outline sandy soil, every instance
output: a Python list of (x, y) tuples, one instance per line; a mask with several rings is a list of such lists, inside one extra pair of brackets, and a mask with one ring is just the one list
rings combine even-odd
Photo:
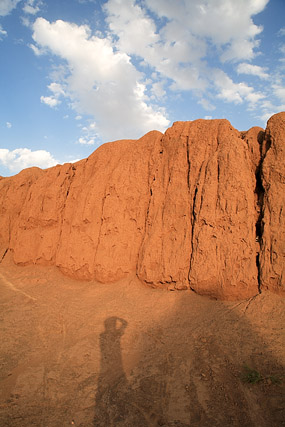
[[(285, 426), (284, 399), (284, 337), (284, 300), (273, 294), (263, 294), (241, 303), (214, 301), (187, 291), (164, 291), (147, 288), (134, 277), (109, 285), (74, 281), (63, 276), (53, 267), (18, 267), (2, 263), (0, 267), (1, 341), (1, 393), (0, 426), (7, 426), (127, 426), (174, 426), (178, 427), (193, 426)], [(258, 371), (263, 379), (255, 385), (242, 382), (241, 377), (245, 365)]]

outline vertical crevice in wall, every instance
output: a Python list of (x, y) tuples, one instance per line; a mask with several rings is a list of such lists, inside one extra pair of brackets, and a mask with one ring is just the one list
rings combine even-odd
[(260, 294), (261, 292), (261, 279), (260, 256), (263, 244), (264, 220), (263, 222), (264, 212), (264, 198), (265, 190), (263, 186), (262, 179), (262, 166), (267, 152), (271, 146), (271, 140), (270, 135), (264, 132), (260, 132), (258, 136), (258, 141), (260, 145), (260, 159), (258, 164), (256, 168), (255, 175), (256, 181), (255, 192), (257, 199), (257, 220), (255, 226), (256, 241), (259, 246), (256, 256), (256, 264), (258, 272), (258, 288)]
[(190, 200), (190, 206), (193, 208), (190, 210), (191, 232), (191, 237), (190, 244), (191, 250), (189, 264), (188, 275), (188, 279), (189, 287), (192, 291), (196, 292), (191, 286), (190, 275), (193, 263), (195, 246), (194, 243), (195, 234), (196, 220), (196, 211), (197, 199), (198, 189), (203, 163), (201, 166), (199, 171), (198, 176), (193, 195), (191, 193), (190, 179), (191, 165), (189, 147), (189, 136), (187, 139), (187, 165), (188, 163), (187, 180), (188, 189)]
[(190, 192), (190, 168), (191, 166), (190, 161), (189, 144), (189, 136), (188, 136), (186, 144), (187, 150), (187, 164), (188, 168), (187, 173), (187, 183), (189, 194)]
[[(142, 235), (141, 242), (138, 251), (135, 272), (136, 270), (136, 276), (141, 280), (146, 280), (141, 277), (141, 272), (140, 268), (143, 263), (144, 254), (144, 250), (147, 245), (147, 239), (149, 238), (152, 224), (152, 219), (153, 205), (156, 195), (155, 186), (156, 188), (157, 183), (156, 181), (159, 176), (159, 170), (163, 161), (163, 157), (164, 151), (162, 137), (159, 142), (155, 143), (153, 150), (150, 152), (150, 156), (148, 162), (148, 186), (149, 196), (146, 208), (145, 214), (144, 229)], [(151, 282), (148, 284), (153, 285), (153, 283)]]
[[(194, 225), (192, 221), (193, 216), (190, 216), (191, 220), (191, 240), (190, 242), (191, 246), (191, 250), (189, 263), (189, 267), (187, 277), (188, 281), (188, 285), (191, 290), (193, 291), (195, 290), (191, 288), (190, 283), (190, 275), (192, 262), (194, 246), (193, 244), (194, 234)], [(190, 172), (191, 166), (189, 148), (189, 135), (187, 138), (186, 145), (187, 153), (186, 151), (187, 157), (187, 184), (189, 196), (190, 196)], [(195, 193), (193, 203), (192, 212), (194, 213), (196, 194), (197, 196), (197, 191), (195, 191)]]

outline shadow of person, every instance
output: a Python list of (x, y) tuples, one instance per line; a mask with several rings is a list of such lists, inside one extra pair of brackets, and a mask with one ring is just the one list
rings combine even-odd
[(128, 324), (125, 319), (114, 316), (107, 318), (104, 322), (105, 329), (100, 335), (100, 350), (101, 354), (100, 371), (97, 386), (94, 426), (125, 426), (127, 421), (131, 425), (146, 425), (140, 413), (133, 404), (132, 389), (128, 383), (126, 375), (123, 368), (121, 346), (121, 339)]
[(154, 401), (160, 398), (161, 384), (156, 387), (155, 381), (150, 380), (151, 384), (148, 383), (149, 378), (144, 378), (144, 373), (136, 385), (128, 381), (123, 366), (121, 348), (121, 339), (128, 324), (126, 320), (115, 316), (107, 318), (104, 322), (105, 330), (100, 335), (100, 350), (101, 354), (100, 371), (97, 386), (97, 390), (95, 402), (95, 409), (94, 426), (100, 427), (123, 426), (132, 426), (145, 427), (156, 424), (157, 413)]
[(123, 367), (121, 349), (121, 339), (127, 326), (127, 320), (113, 316), (106, 319), (104, 323), (105, 329), (100, 335), (100, 350), (101, 354), (100, 367), (100, 372), (97, 385), (96, 404), (96, 412), (94, 422), (94, 426), (111, 426), (123, 416), (125, 412), (125, 396), (127, 389), (127, 379)]
[(100, 374), (99, 383), (101, 387), (104, 384), (109, 386), (114, 384), (119, 378), (121, 382), (126, 382), (126, 377), (124, 371), (122, 362), (121, 345), (121, 338), (123, 335), (128, 324), (126, 320), (113, 316), (106, 319), (104, 323), (105, 327), (104, 332), (100, 334), (100, 345), (101, 357)]

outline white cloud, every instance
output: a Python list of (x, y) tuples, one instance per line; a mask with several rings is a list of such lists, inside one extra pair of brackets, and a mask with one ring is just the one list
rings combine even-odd
[(96, 3), (97, 0), (76, 0), (79, 1), (77, 2), (81, 4), (92, 3)]
[(44, 53), (45, 53), (44, 49), (40, 49), (39, 47), (34, 45), (35, 44), (29, 44), (29, 46), (33, 51), (36, 56), (39, 56), (43, 54)]
[[(146, 49), (153, 46), (157, 42), (159, 41), (159, 36), (156, 32), (156, 27), (154, 22), (152, 19), (148, 18), (143, 9), (132, 0), (126, 0), (122, 1), (114, 0), (110, 0), (103, 6), (108, 15), (107, 20), (111, 31), (119, 37), (119, 45), (122, 51), (132, 54), (137, 54), (145, 58)], [(127, 24), (127, 28), (123, 27)]]
[(159, 99), (166, 95), (166, 91), (165, 91), (163, 86), (163, 82), (156, 82), (152, 84), (152, 86), (151, 91), (154, 97)]
[(61, 84), (53, 82), (49, 85), (48, 84), (48, 88), (52, 93), (53, 91), (54, 96), (57, 97), (61, 96), (61, 95), (65, 96), (65, 93), (63, 88)]
[(256, 107), (256, 103), (257, 104), (266, 97), (265, 95), (259, 92), (253, 92), (253, 91), (246, 95), (246, 99), (249, 103), (249, 108), (252, 109)]
[(202, 105), (205, 110), (212, 111), (216, 109), (216, 108), (213, 104), (212, 105), (210, 101), (204, 98), (203, 98), (198, 101), (198, 102), (201, 106)]
[(274, 113), (272, 112), (262, 112), (264, 113), (260, 115), (259, 118), (260, 120), (264, 122), (265, 125), (266, 123), (269, 119)]
[[(21, 21), (21, 22), (25, 27), (30, 28), (32, 27), (32, 20), (31, 22), (30, 16), (26, 15), (20, 17)], [(32, 48), (32, 45), (28, 45), (28, 46)]]
[(179, 20), (172, 19), (174, 15), (169, 17), (169, 22), (158, 32), (154, 20), (148, 16), (146, 11), (144, 10), (132, 0), (109, 0), (105, 5), (105, 10), (108, 15), (107, 19), (111, 32), (116, 36), (114, 42), (120, 51), (125, 52), (129, 55), (136, 55), (141, 57), (146, 65), (148, 64), (163, 76), (169, 78), (173, 81), (172, 86), (172, 90), (177, 90), (206, 89), (207, 83), (204, 78), (200, 75), (199, 70), (200, 61), (206, 54), (206, 42), (200, 38), (195, 37), (191, 32), (189, 25), (185, 25), (181, 22), (183, 10)]
[(285, 86), (280, 84), (273, 84), (272, 86), (275, 96), (283, 103), (285, 103)]
[(267, 110), (266, 109), (257, 117), (263, 122), (263, 126), (265, 129), (266, 125), (266, 124), (270, 117), (275, 114), (279, 112), (280, 110), (273, 109)]
[[(251, 38), (250, 40), (246, 39), (239, 39), (232, 41), (229, 48), (226, 48), (220, 57), (223, 63), (224, 62), (232, 61), (236, 62), (239, 61), (243, 59), (247, 59), (249, 60), (255, 57), (256, 56), (254, 50), (256, 48), (259, 46), (259, 41), (257, 41)], [(260, 30), (257, 34), (263, 30), (261, 28)]]
[[(219, 79), (210, 64), (208, 54), (219, 56), (220, 62), (231, 61), (238, 61), (253, 58), (259, 45), (257, 37), (263, 29), (255, 24), (252, 19), (254, 15), (264, 10), (269, 0), (238, 0), (189, 0), (185, 2), (174, 2), (170, 0), (145, 0), (144, 4), (162, 20), (166, 22), (158, 29), (156, 22), (148, 11), (133, 0), (109, 0), (104, 7), (111, 33), (114, 37), (113, 41), (119, 51), (143, 58), (142, 65), (150, 65), (154, 70), (151, 78), (169, 78), (171, 82), (168, 87), (173, 90), (193, 90), (200, 99), (199, 103), (206, 109), (212, 110), (216, 107), (203, 97), (203, 93), (210, 90), (218, 91), (219, 97), (227, 102), (242, 103), (245, 99), (253, 106), (253, 101), (262, 95), (253, 94), (254, 90), (245, 83), (235, 83), (223, 72)], [(258, 73), (260, 77), (265, 78), (266, 72), (260, 68), (251, 68), (251, 74)], [(223, 88), (220, 81), (221, 76), (225, 86)], [(156, 87), (156, 81), (152, 89), (154, 94)]]
[(236, 104), (242, 103), (245, 97), (249, 95), (253, 89), (244, 83), (234, 83), (226, 73), (221, 70), (217, 70), (213, 71), (213, 75), (216, 86), (219, 91), (217, 97), (222, 99), (227, 102), (232, 102)]
[(27, 14), (35, 15), (36, 14), (40, 11), (40, 8), (42, 5), (43, 4), (41, 0), (38, 1), (34, 0), (27, 0), (25, 3), (24, 8), (23, 6), (23, 11)]
[[(53, 53), (66, 61), (69, 74), (65, 79), (65, 93), (71, 99), (73, 107), (79, 114), (89, 114), (95, 118), (101, 134), (105, 140), (126, 137), (136, 137), (152, 129), (165, 130), (169, 122), (165, 116), (164, 111), (152, 106), (149, 100), (145, 95), (145, 88), (142, 81), (144, 76), (131, 64), (130, 57), (125, 53), (114, 50), (111, 40), (92, 36), (90, 28), (86, 25), (78, 26), (61, 20), (51, 23), (42, 18), (38, 18), (33, 25), (34, 32), (32, 37), (40, 48), (45, 47)], [(43, 97), (43, 102), (55, 104), (54, 97)]]
[(42, 150), (31, 151), (30, 149), (26, 148), (20, 148), (11, 151), (8, 149), (0, 149), (0, 163), (9, 169), (12, 173), (16, 173), (25, 168), (36, 166), (42, 168), (46, 168), (54, 166), (58, 163), (57, 161), (48, 151)]
[(279, 36), (285, 36), (285, 27), (284, 27), (280, 28), (280, 29), (278, 33)]
[(16, 7), (20, 0), (1, 0), (0, 3), (0, 16), (5, 16), (7, 15)]
[(84, 145), (93, 145), (97, 142), (93, 139), (90, 139), (85, 137), (81, 137), (78, 139), (78, 143)]
[(6, 122), (6, 126), (9, 130), (12, 126), (13, 125), (9, 122)]
[(54, 82), (52, 82), (52, 83), (48, 85), (48, 89), (52, 92), (52, 96), (41, 96), (40, 98), (41, 102), (51, 107), (52, 108), (58, 106), (61, 102), (59, 98), (62, 96), (66, 96), (65, 92), (62, 85), (58, 83)]
[(270, 101), (265, 99), (260, 102), (259, 107), (259, 114), (256, 116), (263, 122), (265, 128), (266, 124), (266, 123), (269, 118), (273, 115), (281, 111), (285, 111), (285, 99), (283, 104), (275, 105)]
[[(212, 100), (216, 97), (221, 100), (237, 104), (247, 103), (246, 109), (254, 109), (266, 96), (241, 80), (236, 82), (222, 70), (224, 61), (241, 62), (236, 68), (238, 74), (254, 75), (262, 79), (271, 80), (266, 68), (246, 63), (258, 54), (259, 42), (258, 37), (264, 28), (254, 23), (254, 16), (264, 10), (269, 0), (191, 0), (175, 2), (171, 0), (145, 0), (140, 2), (133, 0), (108, 0), (103, 6), (109, 31), (105, 37), (100, 32), (93, 33), (88, 25), (78, 25), (60, 20), (52, 23), (43, 18), (38, 18), (33, 25), (33, 35), (34, 43), (31, 47), (36, 55), (51, 53), (63, 61), (59, 67), (56, 76), (56, 68), (53, 73), (53, 81), (48, 87), (53, 95), (41, 97), (41, 101), (53, 107), (59, 104), (62, 96), (79, 116), (90, 115), (96, 120), (95, 136), (83, 133), (78, 141), (81, 145), (95, 143), (101, 136), (105, 140), (125, 138), (134, 138), (151, 129), (165, 130), (169, 123), (164, 109), (157, 106), (155, 102), (167, 101), (167, 91), (192, 91), (205, 110), (212, 111), (216, 108)], [(213, 68), (212, 61), (214, 57), (216, 67), (219, 60), (222, 68)], [(276, 96), (282, 94), (281, 89), (275, 89)]]
[(72, 157), (69, 161), (68, 159), (68, 163), (75, 163), (83, 159), (80, 158), (72, 159)]
[(56, 97), (52, 96), (41, 96), (40, 98), (41, 102), (53, 108), (54, 107), (55, 107), (61, 103)]
[(7, 31), (5, 31), (1, 25), (0, 23), (0, 39), (1, 41), (4, 35), (4, 37), (7, 36)]
[[(87, 125), (82, 127), (81, 132), (82, 130), (82, 135), (78, 140), (77, 142), (82, 145), (93, 145), (98, 144), (99, 146), (100, 137), (97, 131), (96, 127), (96, 123), (91, 121)], [(79, 116), (81, 121), (82, 117), (80, 116)]]
[(257, 76), (262, 79), (269, 79), (270, 77), (270, 75), (266, 72), (266, 68), (255, 65), (250, 64), (246, 63), (240, 63), (237, 67), (237, 73), (240, 74), (246, 74), (253, 75)]
[[(175, 22), (177, 27), (190, 29), (193, 36), (200, 38), (210, 39), (215, 46), (223, 47), (221, 55), (221, 59), (225, 61), (232, 60), (249, 59), (254, 56), (254, 49), (258, 45), (255, 38), (262, 31), (262, 27), (257, 26), (253, 23), (252, 16), (263, 11), (269, 0), (205, 0), (202, 2), (199, 0), (189, 0), (186, 2), (174, 2), (171, 0), (146, 0), (146, 5), (161, 18), (167, 18), (170, 23)], [(121, 3), (117, 0), (109, 0), (116, 3)]]
[(235, 83), (225, 72), (219, 69), (213, 70), (212, 71), (214, 81), (217, 91), (217, 97), (227, 102), (231, 102), (235, 104), (240, 104), (244, 102), (248, 102), (248, 109), (251, 110), (255, 108), (257, 103), (258, 103), (266, 97), (263, 93), (257, 92), (250, 86), (244, 82)]

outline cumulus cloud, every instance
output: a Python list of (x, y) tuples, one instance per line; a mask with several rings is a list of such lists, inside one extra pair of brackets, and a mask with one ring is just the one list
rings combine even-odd
[[(198, 41), (198, 50), (197, 54), (199, 55), (200, 39), (211, 40), (212, 45), (223, 47), (220, 56), (222, 60), (233, 60), (248, 59), (254, 57), (254, 49), (259, 45), (255, 38), (262, 31), (262, 27), (258, 26), (253, 22), (252, 17), (256, 14), (261, 12), (266, 6), (269, 0), (205, 0), (202, 2), (199, 0), (189, 0), (186, 2), (174, 2), (171, 0), (146, 0), (147, 6), (160, 18), (165, 18), (169, 21), (160, 31), (168, 40), (182, 43), (185, 52), (190, 52), (194, 48), (193, 44)], [(118, 7), (122, 2), (121, 0), (109, 0), (108, 4), (114, 4)], [(191, 37), (187, 39), (180, 38), (186, 28)], [(203, 49), (200, 56), (204, 55)], [(178, 36), (175, 34), (178, 29)]]
[(227, 102), (232, 102), (238, 104), (242, 103), (245, 97), (249, 95), (252, 91), (251, 87), (244, 83), (234, 83), (230, 77), (222, 70), (216, 69), (213, 73), (214, 79), (216, 86), (219, 90), (219, 92), (217, 96)]
[[(227, 102), (241, 103), (247, 99), (252, 106), (253, 97), (253, 89), (243, 83), (234, 83), (224, 72), (218, 77), (208, 61), (208, 54), (217, 55), (222, 63), (228, 61), (238, 61), (254, 58), (259, 44), (257, 37), (263, 30), (261, 26), (257, 26), (253, 21), (253, 16), (265, 9), (269, 0), (203, 0), (189, 0), (185, 2), (174, 2), (170, 0), (145, 0), (144, 4), (147, 8), (141, 6), (133, 0), (109, 0), (104, 6), (111, 35), (114, 35), (114, 43), (119, 50), (131, 55), (135, 55), (143, 59), (141, 64), (151, 66), (154, 70), (154, 75), (170, 79), (169, 89), (175, 90), (193, 90), (200, 98), (199, 102), (205, 109), (212, 110), (216, 107), (207, 99), (200, 95), (209, 91), (218, 92), (218, 97)], [(253, 66), (247, 68), (247, 73), (255, 74), (266, 79), (266, 72), (261, 67)], [(160, 28), (152, 17), (154, 13), (160, 20)], [(152, 91), (155, 95), (157, 89), (157, 82), (154, 82)], [(245, 65), (238, 69), (245, 72)], [(226, 87), (222, 89), (221, 78)]]
[[(78, 144), (94, 144), (100, 136), (105, 140), (118, 139), (125, 137), (135, 138), (151, 129), (165, 130), (169, 123), (165, 109), (156, 105), (167, 101), (168, 91), (191, 91), (198, 99), (199, 104), (206, 110), (212, 111), (216, 108), (212, 100), (216, 98), (223, 101), (237, 104), (248, 103), (247, 108), (252, 109), (266, 97), (243, 81), (234, 82), (222, 69), (225, 62), (230, 62), (234, 65), (238, 75), (242, 74), (253, 75), (265, 80), (270, 80), (266, 69), (253, 64), (252, 60), (258, 53), (259, 42), (258, 38), (263, 28), (254, 23), (254, 16), (264, 10), (269, 0), (192, 0), (176, 2), (172, 0), (146, 0), (139, 2), (132, 0), (108, 0), (103, 5), (108, 30), (105, 36), (98, 32), (93, 33), (89, 25), (78, 25), (60, 20), (52, 23), (43, 18), (37, 18), (33, 25), (33, 34), (34, 44), (30, 45), (36, 55), (51, 53), (61, 60), (60, 69), (48, 88), (53, 93), (48, 96), (42, 96), (40, 101), (54, 108), (65, 98), (78, 115), (90, 115), (96, 122), (96, 136), (81, 134)], [(215, 69), (210, 61), (215, 57)], [(34, 5), (34, 1), (28, 0), (29, 5)], [(276, 94), (281, 94), (281, 90), (275, 89)]]
[(36, 166), (42, 168), (46, 168), (54, 166), (58, 163), (56, 159), (47, 151), (43, 150), (39, 150), (33, 151), (27, 148), (20, 148), (11, 151), (8, 149), (0, 149), (0, 163), (4, 166), (8, 168), (12, 173), (16, 173), (23, 169), (30, 167)]
[[(148, 16), (147, 11), (143, 9), (132, 0), (109, 0), (104, 7), (107, 14), (107, 20), (111, 33), (115, 35), (115, 44), (118, 49), (130, 55), (136, 55), (141, 57), (146, 65), (149, 65), (162, 75), (172, 80), (172, 90), (180, 90), (205, 89), (207, 85), (206, 81), (199, 72), (200, 61), (206, 54), (207, 43), (200, 38), (195, 37), (192, 33), (188, 24), (184, 25), (181, 21), (186, 5), (181, 12), (180, 19), (175, 19), (175, 14), (166, 14), (159, 16), (168, 18), (168, 23), (158, 32), (155, 22), (152, 18)], [(152, 4), (147, 3), (152, 9)], [(153, 10), (158, 13), (159, 11)]]
[(53, 91), (54, 96), (58, 97), (62, 95), (65, 96), (65, 93), (63, 88), (61, 84), (53, 82), (49, 85), (48, 84), (48, 88), (52, 93)]
[(41, 0), (38, 1), (34, 0), (27, 0), (24, 5), (23, 10), (26, 14), (35, 15), (40, 11), (40, 8), (42, 5), (43, 4)]
[(250, 86), (243, 82), (236, 83), (222, 70), (217, 69), (213, 71), (213, 76), (217, 90), (217, 97), (227, 102), (232, 102), (235, 104), (240, 104), (247, 100), (249, 106), (247, 107), (251, 110), (255, 108), (257, 103), (264, 99), (265, 97), (264, 93), (257, 92)]
[(40, 98), (41, 102), (53, 108), (60, 104), (61, 100), (60, 102), (56, 97), (52, 96), (41, 96)]
[(0, 16), (5, 16), (9, 14), (17, 5), (20, 1), (21, 0), (1, 0), (0, 3)]
[(246, 99), (249, 103), (249, 108), (252, 109), (256, 108), (257, 104), (259, 104), (261, 100), (262, 100), (266, 97), (263, 93), (257, 92), (255, 92), (251, 91), (248, 95), (247, 93)]
[(256, 76), (262, 79), (269, 79), (270, 77), (270, 75), (266, 72), (266, 68), (255, 65), (250, 64), (246, 63), (240, 63), (237, 67), (237, 73), (240, 74), (247, 74)]
[(54, 82), (52, 82), (52, 83), (48, 85), (48, 89), (52, 92), (52, 96), (41, 96), (40, 98), (41, 102), (53, 108), (57, 106), (61, 103), (60, 97), (62, 96), (66, 96), (65, 92), (62, 85), (58, 83)]
[(9, 122), (6, 122), (6, 126), (9, 130), (12, 126), (13, 125)]
[[(43, 18), (38, 18), (33, 25), (34, 32), (32, 37), (39, 47), (44, 47), (54, 54), (65, 60), (69, 73), (65, 80), (67, 96), (71, 99), (73, 107), (79, 114), (88, 114), (94, 116), (103, 139), (139, 136), (143, 132), (153, 129), (164, 130), (169, 122), (166, 117), (164, 111), (153, 106), (145, 94), (144, 77), (132, 64), (129, 56), (125, 53), (115, 50), (111, 42), (108, 38), (103, 39), (96, 36), (92, 36), (90, 28), (86, 25), (76, 26), (78, 25), (58, 20), (52, 24)], [(43, 97), (43, 102), (54, 104), (59, 100), (54, 97)]]

